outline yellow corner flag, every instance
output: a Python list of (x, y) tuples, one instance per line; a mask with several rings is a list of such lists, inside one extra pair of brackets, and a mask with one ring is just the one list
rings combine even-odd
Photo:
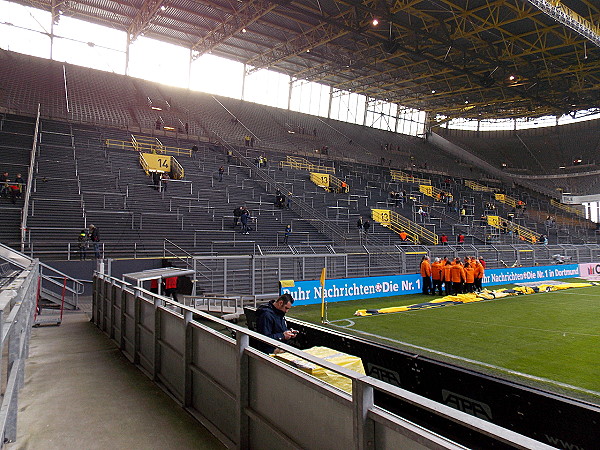
[(325, 324), (325, 295), (324, 297), (325, 289), (326, 270), (325, 266), (322, 270), (320, 279), (321, 289), (322, 304), (321, 305), (321, 322)]

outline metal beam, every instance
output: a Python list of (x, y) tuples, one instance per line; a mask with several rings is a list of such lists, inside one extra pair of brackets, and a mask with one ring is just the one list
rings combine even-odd
[(191, 47), (193, 60), (197, 59), (204, 54), (210, 52), (218, 45), (224, 42), (231, 37), (241, 32), (255, 22), (280, 5), (264, 0), (252, 0), (242, 3), (239, 10), (229, 16), (226, 20), (219, 24), (195, 44)]
[(141, 7), (128, 29), (129, 42), (132, 42), (147, 29), (152, 19), (154, 18), (165, 2), (165, 0), (146, 0)]
[(346, 24), (351, 21), (354, 15), (353, 10), (346, 10), (346, 11), (331, 19), (336, 21), (335, 25), (324, 21), (316, 26), (273, 48), (248, 60), (247, 65), (253, 66), (248, 70), (248, 74), (253, 73), (263, 68), (271, 66), (290, 57), (311, 51), (320, 46), (330, 42), (349, 33), (350, 31), (339, 25), (338, 21)]
[(571, 29), (600, 47), (600, 27), (594, 24), (574, 11), (562, 4), (561, 0), (521, 0), (533, 5), (557, 21)]

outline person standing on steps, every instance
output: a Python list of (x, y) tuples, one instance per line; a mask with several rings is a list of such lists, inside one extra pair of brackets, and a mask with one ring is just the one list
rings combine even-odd
[(86, 260), (86, 253), (88, 242), (88, 234), (86, 229), (82, 229), (78, 237), (78, 241), (79, 255), (80, 260)]
[(361, 215), (357, 221), (357, 228), (359, 235), (359, 237), (361, 237), (364, 231), (364, 221), (362, 216)]
[(223, 175), (225, 170), (223, 166), (220, 166), (218, 170), (219, 180), (219, 182), (222, 182), (223, 180)]
[(235, 230), (235, 228), (238, 224), (242, 215), (244, 208), (243, 206), (238, 206), (240, 207), (236, 207), (233, 211), (233, 227)]
[(249, 234), (249, 230), (248, 221), (250, 217), (250, 213), (244, 206), (244, 208), (241, 214), (240, 221), (241, 219), (242, 228), (241, 233), (244, 234), (248, 235)]
[(368, 219), (364, 222), (363, 226), (365, 238), (366, 238), (367, 235), (371, 225), (370, 221)]
[(287, 245), (288, 243), (288, 239), (292, 232), (292, 228), (291, 224), (288, 224), (285, 229), (284, 235), (283, 244)]
[(101, 258), (100, 245), (100, 241), (99, 232), (98, 228), (91, 224), (89, 227), (89, 238), (93, 243), (95, 255), (96, 260)]

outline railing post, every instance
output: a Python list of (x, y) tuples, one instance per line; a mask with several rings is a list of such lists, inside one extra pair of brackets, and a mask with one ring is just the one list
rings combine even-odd
[(161, 329), (160, 316), (160, 309), (159, 307), (162, 301), (159, 297), (154, 297), (154, 322), (153, 345), (154, 354), (153, 365), (153, 369), (152, 373), (154, 382), (158, 380), (158, 375), (160, 372), (160, 333)]
[(184, 310), (184, 346), (183, 365), (184, 375), (183, 398), (183, 402), (182, 406), (185, 408), (193, 404), (192, 377), (191, 365), (193, 360), (193, 328), (189, 325), (193, 317), (192, 311)]
[(355, 447), (357, 450), (370, 449), (374, 448), (374, 422), (368, 418), (369, 409), (374, 405), (374, 401), (373, 388), (357, 378), (352, 378), (352, 399), (354, 410), (353, 418)]
[(236, 440), (238, 449), (245, 449), (250, 448), (249, 437), (249, 422), (245, 411), (249, 403), (249, 364), (246, 350), (249, 346), (249, 336), (240, 332), (236, 333), (236, 354), (237, 352), (236, 385), (237, 391), (235, 396), (236, 400)]

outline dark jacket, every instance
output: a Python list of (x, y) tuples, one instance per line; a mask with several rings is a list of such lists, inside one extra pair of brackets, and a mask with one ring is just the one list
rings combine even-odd
[[(257, 309), (256, 314), (256, 320), (257, 332), (258, 332), (266, 336), (279, 341), (284, 341), (284, 331), (288, 330), (284, 312), (277, 309), (273, 306), (274, 302), (273, 300), (268, 303), (260, 305)], [(258, 348), (265, 353), (273, 353), (275, 347), (263, 343), (259, 343)]]
[(91, 241), (95, 242), (99, 242), (100, 241), (98, 228), (93, 228), (91, 231), (90, 236), (89, 236)]

